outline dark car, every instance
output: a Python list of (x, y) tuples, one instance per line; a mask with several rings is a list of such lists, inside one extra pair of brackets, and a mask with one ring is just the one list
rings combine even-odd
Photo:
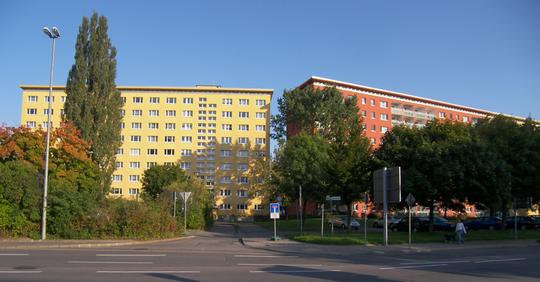
[(465, 226), (467, 230), (476, 230), (487, 229), (489, 230), (502, 229), (503, 225), (503, 223), (502, 219), (503, 218), (491, 216), (493, 217), (482, 217), (470, 220), (464, 223)]
[[(522, 230), (529, 229), (537, 229), (539, 225), (537, 221), (533, 218), (528, 216), (518, 216), (515, 218), (512, 216), (508, 216), (510, 217), (507, 217), (505, 222), (506, 226), (506, 228), (511, 229), (515, 228), (515, 223), (517, 223), (517, 228)], [(516, 218), (516, 222), (514, 221)]]
[[(429, 217), (413, 217), (411, 223), (411, 229), (413, 232), (420, 231), (429, 231)], [(453, 231), (455, 227), (454, 225), (449, 223), (446, 219), (439, 217), (435, 216), (433, 220), (433, 231)], [(397, 223), (392, 225), (392, 231), (408, 231), (408, 219), (409, 218), (405, 217)]]

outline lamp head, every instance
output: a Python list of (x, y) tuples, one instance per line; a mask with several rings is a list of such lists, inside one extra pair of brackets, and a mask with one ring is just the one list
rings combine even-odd
[(48, 27), (43, 27), (43, 32), (48, 36), (51, 38), (53, 38), (53, 34), (51, 32)]
[(61, 37), (60, 36), (60, 35), (59, 31), (57, 27), (52, 27), (52, 33), (54, 37), (55, 38)]

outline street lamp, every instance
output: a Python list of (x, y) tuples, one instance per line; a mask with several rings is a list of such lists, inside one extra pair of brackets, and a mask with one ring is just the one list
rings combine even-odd
[(46, 219), (47, 197), (48, 174), (49, 154), (50, 138), (51, 118), (52, 96), (52, 84), (54, 72), (54, 62), (55, 40), (61, 36), (57, 27), (53, 27), (50, 29), (47, 27), (43, 27), (43, 31), (48, 37), (52, 39), (52, 58), (50, 70), (49, 92), (48, 101), (47, 125), (46, 146), (45, 160), (44, 175), (43, 192), (42, 215), (41, 240), (46, 240)]

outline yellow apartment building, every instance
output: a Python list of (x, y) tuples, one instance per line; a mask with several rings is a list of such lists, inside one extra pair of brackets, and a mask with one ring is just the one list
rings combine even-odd
[[(116, 169), (112, 177), (111, 196), (136, 199), (141, 191), (143, 172), (154, 165), (161, 164), (178, 165), (191, 175), (198, 178), (205, 183), (208, 188), (214, 191), (217, 214), (220, 218), (241, 217), (261, 213), (265, 210), (259, 197), (250, 197), (249, 187), (261, 181), (250, 171), (257, 161), (269, 162), (269, 130), (270, 106), (273, 89), (224, 88), (216, 86), (174, 87), (118, 86), (124, 101), (121, 137), (123, 141), (122, 147), (118, 149), (116, 159)], [(49, 87), (41, 85), (21, 85), (22, 95), (21, 125), (31, 128), (47, 128), (48, 95)], [(51, 123), (53, 127), (60, 123), (66, 95), (64, 86), (53, 86), (52, 117)]]

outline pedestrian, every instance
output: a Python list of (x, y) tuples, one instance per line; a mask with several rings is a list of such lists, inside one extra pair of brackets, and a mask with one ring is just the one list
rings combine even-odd
[(464, 244), (464, 237), (467, 232), (466, 233), (466, 229), (464, 225), (460, 219), (458, 219), (458, 223), (456, 224), (456, 228), (455, 228), (457, 244)]

